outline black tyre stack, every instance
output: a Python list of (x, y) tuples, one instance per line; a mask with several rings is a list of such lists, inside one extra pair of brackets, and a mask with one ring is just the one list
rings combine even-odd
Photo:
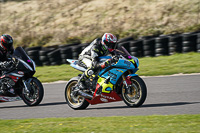
[(169, 55), (171, 55), (175, 53), (182, 53), (182, 36), (180, 35), (173, 35), (175, 36), (170, 36), (169, 39)]
[(40, 51), (42, 47), (40, 46), (34, 46), (36, 47), (25, 48), (25, 50), (30, 58), (35, 62), (36, 66), (42, 66), (42, 63), (39, 59), (39, 51)]
[(198, 33), (197, 36), (197, 52), (200, 53), (200, 33)]
[(78, 43), (71, 43), (73, 44), (69, 44), (59, 45), (60, 52), (61, 56), (60, 54), (61, 58), (61, 62), (62, 64), (66, 64), (67, 63), (66, 59), (72, 59), (73, 57), (72, 47), (78, 45)]
[(131, 41), (129, 45), (130, 47), (129, 46), (130, 53), (132, 56), (141, 57), (143, 57), (143, 41), (141, 40), (137, 40), (135, 41)]
[(60, 50), (61, 57), (62, 61), (62, 64), (66, 64), (67, 63), (66, 59), (72, 59), (72, 51), (71, 47), (66, 47), (61, 49)]
[(122, 46), (125, 48), (126, 48), (127, 51), (130, 52), (130, 42), (134, 40), (132, 36), (128, 37), (126, 37), (118, 40), (118, 43), (117, 48), (118, 48)]
[(89, 46), (90, 43), (82, 43), (84, 44), (80, 44), (82, 48), (83, 51), (87, 46)]
[(123, 46), (129, 53), (130, 51), (130, 42), (128, 40), (127, 42), (123, 42), (118, 44), (117, 47), (118, 48)]
[(46, 66), (47, 64), (47, 66), (50, 65), (50, 61), (48, 55), (46, 55), (50, 52), (55, 50), (57, 48), (55, 47), (44, 47), (46, 48), (42, 48), (39, 52), (39, 58), (42, 63), (42, 65)]
[(79, 45), (73, 46), (71, 47), (72, 51), (72, 58), (74, 59), (78, 59), (78, 57), (82, 50), (82, 48), (81, 44)]
[(54, 50), (48, 53), (47, 54), (48, 57), (50, 62), (50, 65), (59, 65), (63, 62), (61, 62), (61, 58), (60, 49), (55, 49), (57, 50)]
[(144, 56), (147, 57), (151, 57), (155, 56), (155, 39), (153, 38), (149, 39), (145, 39), (143, 40), (143, 44)]
[(169, 38), (168, 36), (160, 36), (156, 38), (155, 41), (155, 56), (158, 56), (169, 55), (169, 50), (168, 46)]
[(196, 52), (197, 50), (197, 34), (189, 33), (184, 33), (183, 36), (183, 48), (182, 52), (184, 53), (191, 52)]

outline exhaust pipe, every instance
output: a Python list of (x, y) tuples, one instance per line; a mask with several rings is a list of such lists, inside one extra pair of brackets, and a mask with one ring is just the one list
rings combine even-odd
[(93, 96), (80, 90), (79, 89), (78, 94), (81, 95), (83, 97), (91, 100), (93, 97)]

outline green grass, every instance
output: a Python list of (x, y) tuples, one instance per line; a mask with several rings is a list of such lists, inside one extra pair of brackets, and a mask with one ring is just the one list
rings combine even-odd
[[(188, 53), (186, 54), (176, 54), (171, 56), (151, 57), (140, 58), (139, 61), (140, 62), (139, 71), (136, 73), (142, 76), (148, 76), (167, 75), (183, 73), (185, 74), (192, 73), (200, 73), (200, 53)], [(64, 65), (57, 66), (53, 66), (37, 67), (35, 76), (39, 78), (42, 82), (49, 82), (61, 80), (66, 80), (66, 81), (73, 77), (74, 77), (81, 73), (80, 71), (76, 70), (69, 65), (68, 64), (64, 64)]]
[(188, 53), (186, 54), (176, 54), (171, 56), (167, 56), (148, 58), (143, 58), (139, 59), (140, 63), (140, 69), (138, 72), (139, 75), (147, 76), (166, 75), (177, 74), (181, 73), (185, 74), (194, 73), (200, 73), (200, 53)]
[(117, 116), (109, 117), (96, 117), (74, 118), (56, 118), (34, 119), (12, 120), (0, 120), (0, 125), (1, 133), (9, 133), (13, 132), (20, 133), (24, 132), (24, 133), (28, 132), (33, 133), (33, 132), (38, 133), (64, 133), (62, 132), (77, 133), (162, 133), (174, 133), (172, 132), (181, 133), (200, 133), (200, 114), (195, 115), (170, 115), (160, 116), (156, 115), (150, 116), (125, 116), (115, 117)]
[(64, 65), (54, 66), (48, 66), (40, 67), (36, 67), (36, 72), (35, 76), (39, 78), (42, 82), (49, 82), (61, 80), (68, 80), (73, 77), (77, 76), (81, 72), (73, 68), (69, 65), (63, 64)]

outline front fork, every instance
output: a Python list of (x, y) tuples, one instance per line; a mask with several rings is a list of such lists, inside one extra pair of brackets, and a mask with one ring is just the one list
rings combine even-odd
[(129, 93), (130, 89), (129, 90), (130, 86), (129, 88), (130, 83), (125, 76), (126, 75), (122, 75), (123, 80), (123, 84), (125, 87), (126, 94), (127, 93)]
[[(133, 76), (126, 76), (125, 78), (125, 75), (122, 75), (123, 80), (123, 84), (125, 87), (125, 91), (127, 94), (131, 94), (135, 92), (136, 90), (137, 92), (136, 88), (137, 90), (137, 87), (133, 86), (131, 81), (131, 77)], [(134, 89), (135, 90), (132, 89), (133, 87)]]
[(26, 80), (23, 79), (22, 82), (24, 86), (23, 90), (23, 94), (31, 93), (30, 92), (30, 86), (31, 88), (30, 83), (32, 79), (30, 78)]

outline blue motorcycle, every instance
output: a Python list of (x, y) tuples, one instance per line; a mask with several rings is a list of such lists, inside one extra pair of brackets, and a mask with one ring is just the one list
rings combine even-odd
[[(138, 71), (139, 63), (138, 58), (131, 56), (127, 50), (123, 47), (114, 50), (115, 55), (113, 57), (109, 56), (104, 56), (99, 58), (100, 62), (104, 62), (109, 59), (112, 59), (113, 63), (109, 66), (103, 69), (98, 71), (95, 75), (93, 75), (86, 81), (86, 85), (87, 89), (81, 90), (79, 87), (79, 81), (81, 74), (79, 76), (71, 78), (68, 82), (65, 89), (65, 98), (67, 103), (71, 108), (76, 110), (85, 109), (91, 104), (92, 105), (96, 104), (103, 103), (115, 102), (123, 100), (129, 107), (137, 107), (141, 106), (144, 102), (146, 98), (147, 94), (147, 89), (145, 84), (143, 80), (136, 74), (134, 74)], [(76, 69), (84, 72), (86, 69), (80, 66), (78, 60), (67, 59), (71, 66)]]

